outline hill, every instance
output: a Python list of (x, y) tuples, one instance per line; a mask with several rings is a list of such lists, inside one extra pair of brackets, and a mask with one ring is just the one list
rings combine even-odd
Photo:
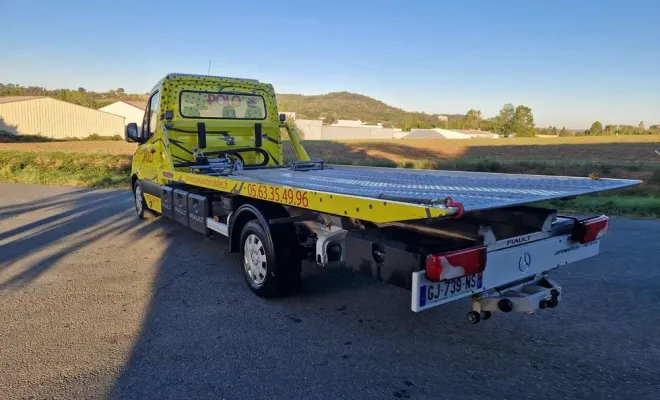
[[(402, 127), (423, 124), (435, 125), (439, 122), (437, 114), (430, 114), (418, 112), (411, 112), (390, 106), (379, 100), (359, 94), (344, 91), (318, 95), (284, 94), (277, 94), (278, 107), (281, 111), (296, 112), (296, 118), (307, 119), (317, 119), (324, 118), (325, 123), (331, 123), (339, 119), (359, 120), (370, 124), (381, 123), (385, 126)], [(465, 117), (462, 115), (448, 115), (450, 120)]]
[[(277, 94), (279, 110), (296, 112), (298, 118), (305, 119), (317, 119), (324, 118), (325, 123), (332, 123), (339, 119), (360, 120), (369, 124), (381, 123), (387, 127), (392, 126), (407, 129), (415, 127), (424, 128), (430, 128), (439, 125), (438, 114), (430, 114), (419, 112), (411, 112), (398, 108), (390, 106), (379, 100), (359, 94), (344, 91), (318, 95), (284, 94)], [(105, 92), (93, 92), (81, 87), (76, 90), (66, 89), (56, 89), (52, 90), (42, 87), (0, 83), (0, 96), (48, 96), (61, 100), (91, 108), (98, 109), (119, 100), (144, 100), (148, 99), (148, 94), (130, 94), (125, 92), (123, 87)], [(447, 115), (450, 121), (462, 119), (465, 115)]]

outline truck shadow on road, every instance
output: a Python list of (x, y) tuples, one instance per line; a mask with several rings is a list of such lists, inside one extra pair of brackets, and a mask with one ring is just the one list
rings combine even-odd
[[(130, 194), (124, 191), (104, 191), (80, 189), (43, 199), (0, 208), (0, 216), (10, 228), (0, 232), (0, 290), (19, 288), (30, 283), (55, 265), (66, 256), (84, 248), (126, 233), (135, 227), (127, 221), (133, 217), (131, 208), (132, 204)], [(146, 225), (130, 234), (138, 237), (145, 235), (152, 227)]]
[[(501, 398), (503, 393), (518, 393), (524, 383), (535, 382), (525, 390), (538, 395), (552, 391), (559, 397), (599, 398), (611, 392), (598, 371), (606, 367), (613, 378), (632, 373), (629, 368), (611, 361), (607, 353), (576, 351), (583, 335), (588, 335), (588, 345), (603, 349), (611, 341), (600, 327), (610, 324), (607, 317), (593, 317), (587, 326), (580, 322), (580, 300), (534, 319), (519, 315), (499, 315), (484, 323), (472, 327), (464, 320), (470, 304), (464, 300), (418, 314), (410, 312), (410, 292), (344, 270), (307, 265), (303, 277), (303, 292), (289, 298), (265, 300), (254, 296), (245, 285), (237, 257), (228, 253), (224, 238), (210, 240), (179, 227), (176, 222), (159, 220), (168, 232), (169, 244), (159, 259), (151, 297), (140, 335), (110, 393), (115, 398), (436, 398), (438, 393), (460, 393), (463, 398)], [(634, 378), (646, 381), (653, 378), (652, 372), (639, 370)], [(590, 299), (599, 288), (590, 288), (584, 295)]]
[[(136, 220), (129, 191), (78, 191), (0, 208), (0, 292), (25, 289), (49, 272), (60, 273), (83, 271), (95, 266), (106, 271), (104, 278), (129, 277), (113, 290), (122, 291), (127, 300), (96, 306), (121, 314), (123, 304), (132, 303), (136, 313), (134, 334), (116, 340), (128, 349), (117, 371), (108, 360), (108, 396), (118, 398), (435, 398), (442, 392), (457, 398), (502, 398), (503, 394), (524, 391), (523, 398), (550, 393), (559, 398), (645, 397), (658, 384), (657, 349), (655, 345), (658, 275), (655, 258), (648, 251), (648, 241), (658, 241), (657, 222), (639, 222), (608, 240), (608, 254), (595, 263), (586, 263), (561, 277), (569, 288), (566, 305), (533, 318), (519, 315), (498, 315), (484, 323), (471, 327), (464, 319), (470, 303), (461, 301), (418, 314), (410, 312), (410, 292), (342, 269), (305, 265), (302, 292), (292, 297), (270, 300), (258, 298), (245, 286), (237, 255), (228, 254), (225, 238), (208, 239), (164, 218), (149, 222)], [(93, 263), (96, 249), (115, 247), (109, 256), (140, 264), (116, 273)], [(132, 289), (131, 270), (136, 269), (147, 287), (146, 295)], [(106, 280), (92, 284), (82, 278), (75, 290), (105, 290)], [(78, 265), (68, 264), (67, 256), (84, 250), (89, 259), (78, 260)], [(128, 248), (137, 255), (135, 260), (127, 259)], [(102, 350), (107, 344), (94, 342)]]

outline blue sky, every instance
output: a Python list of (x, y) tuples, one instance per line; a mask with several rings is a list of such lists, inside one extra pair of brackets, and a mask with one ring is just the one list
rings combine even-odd
[(128, 92), (145, 92), (167, 72), (206, 73), (209, 58), (212, 62), (211, 74), (250, 77), (273, 83), (278, 92), (314, 94), (345, 90), (366, 94), (403, 109), (442, 113), (463, 113), (472, 108), (480, 109), (487, 116), (495, 115), (504, 102), (532, 106), (538, 126), (557, 125), (572, 128), (588, 127), (595, 119), (608, 123), (660, 124), (660, 1), (568, 1), (342, 1), (325, 2), (303, 1), (124, 1), (93, 2), (80, 0), (52, 1), (0, 0), (4, 28), (0, 40), (0, 82), (50, 87), (85, 88), (100, 91), (123, 86)]

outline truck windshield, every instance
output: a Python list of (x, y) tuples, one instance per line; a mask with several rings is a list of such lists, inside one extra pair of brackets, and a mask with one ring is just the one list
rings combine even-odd
[(262, 96), (255, 94), (251, 94), (228, 92), (220, 92), (220, 93), (193, 91), (182, 91), (180, 95), (180, 111), (182, 116), (188, 118), (242, 119), (249, 120), (262, 120), (266, 118), (266, 110), (264, 100)]

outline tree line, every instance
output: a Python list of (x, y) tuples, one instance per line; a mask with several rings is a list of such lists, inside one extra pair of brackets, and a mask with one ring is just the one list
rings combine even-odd
[(519, 105), (515, 106), (510, 103), (506, 103), (501, 109), (497, 117), (485, 118), (480, 110), (471, 109), (463, 116), (451, 118), (446, 121), (439, 120), (433, 123), (419, 122), (402, 126), (402, 130), (407, 131), (414, 129), (430, 129), (434, 128), (468, 130), (480, 130), (507, 136), (528, 137), (535, 136), (536, 130), (533, 113), (530, 107), (523, 105)]
[(23, 86), (15, 84), (4, 84), (0, 83), (0, 96), (46, 96), (71, 103), (95, 109), (98, 109), (120, 100), (131, 100), (138, 101), (147, 99), (147, 95), (135, 94), (127, 94), (123, 88), (112, 89), (106, 92), (101, 92), (87, 91), (84, 87), (80, 87), (76, 90), (66, 89), (60, 89), (50, 90), (43, 87), (35, 86)]
[[(612, 135), (660, 134), (660, 125), (652, 125), (646, 129), (642, 121), (638, 126), (626, 125), (603, 125), (598, 121), (594, 122), (589, 129), (582, 131), (569, 130), (565, 127), (560, 128), (553, 126), (542, 128), (536, 127), (532, 109), (525, 105), (504, 104), (496, 117), (484, 118), (481, 110), (471, 109), (464, 115), (456, 114), (448, 115), (445, 122), (442, 115), (417, 112), (410, 112), (390, 106), (378, 100), (363, 95), (347, 92), (337, 92), (320, 95), (277, 94), (279, 110), (296, 112), (298, 118), (323, 119), (325, 124), (333, 123), (340, 119), (359, 119), (368, 124), (380, 123), (385, 128), (400, 128), (405, 131), (437, 128), (463, 130), (480, 130), (499, 134), (503, 136), (531, 137), (537, 135), (577, 136)], [(76, 90), (64, 89), (49, 90), (42, 87), (0, 83), (0, 96), (47, 96), (94, 109), (98, 109), (120, 100), (146, 101), (148, 94), (129, 94), (122, 88), (113, 89), (106, 92), (87, 91), (83, 86)]]
[(613, 124), (604, 126), (598, 121), (594, 122), (588, 130), (570, 130), (565, 127), (559, 128), (555, 126), (540, 128), (535, 126), (533, 113), (530, 107), (523, 105), (515, 106), (507, 102), (501, 109), (497, 117), (484, 119), (480, 110), (471, 109), (463, 116), (431, 124), (424, 122), (419, 122), (404, 126), (402, 130), (441, 128), (446, 129), (469, 130), (480, 130), (499, 134), (503, 136), (531, 137), (536, 135), (573, 136), (625, 135), (660, 134), (660, 125), (656, 124), (646, 128), (643, 121), (636, 126), (630, 125), (617, 125)]

